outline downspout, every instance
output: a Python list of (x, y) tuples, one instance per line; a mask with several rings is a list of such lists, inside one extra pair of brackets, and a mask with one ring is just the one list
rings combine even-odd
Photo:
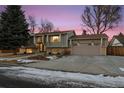
[(66, 40), (66, 45), (68, 48), (68, 35), (67, 33)]
[(36, 45), (36, 38), (34, 33), (33, 36), (34, 45)]
[(61, 40), (61, 33), (59, 34), (60, 40), (60, 45), (63, 46), (63, 42)]
[(103, 44), (103, 38), (101, 38), (101, 42), (100, 45), (102, 48)]
[(103, 51), (103, 46), (102, 48), (103, 44), (103, 38), (101, 38), (100, 45), (100, 55), (106, 55), (106, 51), (104, 54)]

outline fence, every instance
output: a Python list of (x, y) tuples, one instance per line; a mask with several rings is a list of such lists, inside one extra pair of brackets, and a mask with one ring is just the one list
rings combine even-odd
[(124, 56), (124, 46), (111, 46), (107, 47), (107, 55), (122, 56)]
[[(14, 50), (0, 50), (0, 53), (13, 53), (14, 51)], [(19, 49), (15, 49), (15, 51), (15, 52), (19, 52)]]

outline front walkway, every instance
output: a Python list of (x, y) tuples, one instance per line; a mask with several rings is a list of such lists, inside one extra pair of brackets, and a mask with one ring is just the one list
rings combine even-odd
[(79, 72), (83, 73), (96, 74), (113, 75), (114, 76), (119, 75), (124, 76), (124, 57), (112, 56), (67, 56), (69, 57), (64, 57), (59, 59), (47, 61), (41, 61), (34, 63), (22, 64), (25, 66), (39, 68), (46, 69), (59, 70), (64, 71)]

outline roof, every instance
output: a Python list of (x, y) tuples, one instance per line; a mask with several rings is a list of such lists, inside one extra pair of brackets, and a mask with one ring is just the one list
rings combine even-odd
[(113, 36), (113, 38), (116, 38), (120, 43), (124, 45), (124, 35), (121, 33), (118, 35)]
[(89, 34), (85, 35), (78, 35), (72, 38), (81, 39), (98, 39), (103, 38), (107, 38), (109, 37), (105, 34)]
[(75, 31), (73, 30), (68, 30), (66, 31), (60, 31), (48, 32), (37, 33), (34, 35), (39, 36), (40, 36), (44, 34), (54, 34), (55, 33), (56, 34), (61, 33), (65, 34), (63, 33), (70, 33), (71, 32), (75, 34)]

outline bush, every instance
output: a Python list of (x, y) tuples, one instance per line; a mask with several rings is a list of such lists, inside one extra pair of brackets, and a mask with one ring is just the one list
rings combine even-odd
[(52, 55), (52, 53), (50, 52), (47, 54)]
[(64, 51), (64, 55), (70, 55), (72, 53), (69, 51)]

